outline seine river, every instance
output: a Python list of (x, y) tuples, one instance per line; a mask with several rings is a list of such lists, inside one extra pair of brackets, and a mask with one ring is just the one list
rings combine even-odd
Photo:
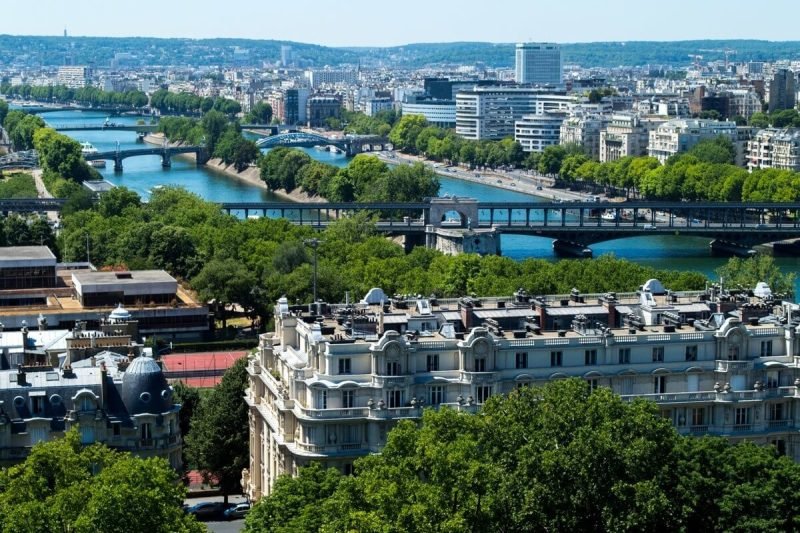
[[(181, 186), (211, 201), (283, 201), (270, 193), (202, 167), (197, 167), (192, 161), (174, 157), (171, 169), (162, 169), (160, 156), (143, 156), (124, 159), (124, 172), (115, 174), (110, 163), (101, 172), (107, 180), (116, 185), (128, 187), (146, 199), (154, 187), (166, 185)], [(596, 244), (592, 246), (596, 257), (608, 253), (640, 263), (662, 268), (698, 271), (715, 278), (714, 271), (726, 259), (710, 256), (707, 239), (675, 236), (639, 237)], [(441, 176), (441, 195), (452, 195), (472, 197), (482, 201), (536, 201), (540, 199), (532, 196)], [(507, 235), (502, 237), (501, 247), (503, 255), (517, 259), (529, 257), (553, 259), (551, 239)], [(136, 133), (108, 130), (65, 133), (80, 141), (88, 141), (101, 151), (114, 150), (118, 143), (121, 148), (137, 148)], [(106, 119), (106, 115), (92, 112), (56, 112), (42, 115), (49, 124), (100, 124)], [(303, 149), (314, 159), (339, 166), (347, 165), (348, 159), (343, 155), (309, 149)], [(800, 258), (778, 258), (777, 262), (784, 271), (796, 271), (800, 265)], [(110, 121), (123, 124), (135, 124), (139, 117), (110, 117)]]

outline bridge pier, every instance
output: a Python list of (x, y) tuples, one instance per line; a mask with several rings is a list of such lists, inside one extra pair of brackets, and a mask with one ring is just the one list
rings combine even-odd
[(483, 256), (488, 255), (500, 255), (501, 251), (500, 233), (496, 228), (478, 229), (452, 229), (437, 227), (430, 225), (425, 227), (425, 241), (426, 247), (436, 249), (447, 255), (457, 255), (463, 253), (475, 253)]
[(590, 248), (579, 243), (557, 239), (552, 242), (554, 252), (557, 256), (579, 258), (592, 258), (593, 252)]
[(164, 152), (162, 155), (162, 168), (171, 168), (171, 157), (169, 153), (170, 152)]
[(749, 246), (733, 242), (715, 239), (709, 245), (713, 255), (731, 256), (731, 255), (745, 258), (750, 257), (756, 254), (756, 251)]
[(114, 169), (112, 169), (116, 172), (122, 172), (123, 170), (122, 158), (118, 157), (114, 159)]

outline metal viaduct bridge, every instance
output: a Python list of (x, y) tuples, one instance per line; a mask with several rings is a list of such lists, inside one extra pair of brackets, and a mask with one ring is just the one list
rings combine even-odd
[[(415, 203), (324, 203), (230, 202), (218, 204), (228, 214), (290, 219), (295, 224), (324, 229), (336, 219), (358, 211), (368, 211), (378, 218), (377, 229), (386, 234), (406, 237), (411, 243), (431, 245), (431, 234), (457, 234), (465, 240), (487, 233), (537, 236), (553, 239), (555, 250), (568, 255), (588, 256), (592, 251), (587, 247), (598, 242), (635, 237), (658, 235), (675, 235), (709, 238), (713, 249), (746, 256), (754, 245), (800, 238), (800, 203), (720, 203), (642, 202), (607, 203), (583, 202), (564, 203), (538, 202), (479, 202), (475, 199), (442, 197)], [(63, 201), (56, 199), (0, 199), (0, 212), (60, 211)], [(152, 153), (160, 153), (157, 147)]]
[(351, 156), (359, 154), (365, 151), (388, 149), (391, 145), (387, 137), (373, 136), (348, 135), (343, 138), (331, 138), (308, 132), (288, 132), (266, 137), (256, 141), (256, 145), (261, 149), (273, 148), (281, 146), (290, 147), (334, 146)]
[(97, 160), (110, 160), (114, 162), (114, 171), (121, 172), (123, 169), (122, 161), (127, 158), (131, 157), (153, 155), (159, 155), (162, 159), (162, 167), (167, 168), (171, 167), (171, 157), (176, 155), (185, 154), (195, 154), (198, 165), (206, 164), (210, 157), (205, 146), (183, 146), (169, 147), (163, 146), (147, 148), (118, 150), (88, 154), (83, 155), (84, 159), (88, 161)]

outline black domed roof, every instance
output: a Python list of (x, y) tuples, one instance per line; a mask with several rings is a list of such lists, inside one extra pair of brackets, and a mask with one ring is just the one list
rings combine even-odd
[(141, 356), (134, 359), (123, 374), (122, 381), (122, 399), (130, 415), (145, 413), (159, 414), (169, 411), (172, 407), (172, 392), (159, 365), (151, 357)]

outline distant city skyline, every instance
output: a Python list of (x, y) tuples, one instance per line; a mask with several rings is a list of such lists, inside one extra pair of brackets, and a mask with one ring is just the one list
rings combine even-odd
[(272, 39), (336, 46), (392, 46), (424, 42), (478, 41), (508, 43), (534, 41), (549, 41), (561, 43), (607, 41), (668, 41), (706, 39), (800, 40), (795, 26), (800, 7), (796, 0), (771, 0), (769, 23), (755, 23), (752, 2), (741, 0), (675, 0), (668, 5), (630, 0), (552, 2), (509, 0), (496, 0), (490, 3), (480, 0), (407, 1), (392, 7), (377, 9), (375, 3), (364, 0), (348, 0), (344, 5), (327, 0), (295, 0), (288, 2), (229, 0), (223, 3), (210, 0), (172, 0), (168, 2), (145, 0), (117, 7), (104, 0), (39, 0), (34, 6), (21, 2), (8, 3), (0, 9), (0, 34), (60, 36), (66, 28), (70, 36), (223, 38)]

